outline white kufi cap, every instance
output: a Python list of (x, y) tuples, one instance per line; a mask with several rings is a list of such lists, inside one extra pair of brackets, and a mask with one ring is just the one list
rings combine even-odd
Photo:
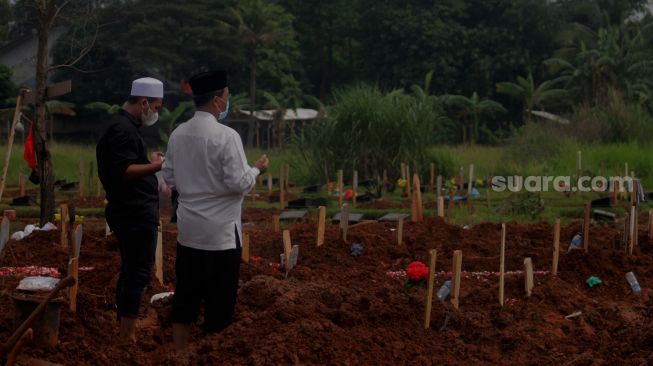
[(163, 98), (163, 83), (156, 79), (149, 77), (137, 79), (132, 82), (131, 92), (131, 96), (145, 97), (156, 98)]

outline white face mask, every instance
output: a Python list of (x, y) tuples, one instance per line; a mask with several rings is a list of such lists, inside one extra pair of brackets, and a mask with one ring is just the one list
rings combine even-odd
[(146, 126), (148, 126), (148, 127), (153, 125), (158, 121), (159, 117), (157, 112), (152, 111), (149, 107), (149, 103), (148, 101), (148, 106), (147, 113), (142, 113), (141, 118), (142, 123)]

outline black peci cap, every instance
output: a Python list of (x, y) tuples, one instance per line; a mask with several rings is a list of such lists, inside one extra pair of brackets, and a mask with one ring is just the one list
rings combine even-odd
[(227, 73), (223, 70), (218, 70), (216, 71), (204, 72), (194, 75), (188, 80), (194, 96), (204, 95), (227, 87)]

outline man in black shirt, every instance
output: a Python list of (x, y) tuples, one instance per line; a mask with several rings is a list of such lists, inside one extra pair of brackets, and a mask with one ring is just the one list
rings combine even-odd
[(154, 174), (161, 169), (163, 154), (159, 152), (151, 153), (149, 160), (140, 129), (142, 125), (151, 126), (158, 120), (158, 111), (161, 107), (163, 98), (163, 82), (152, 78), (136, 79), (132, 84), (131, 96), (118, 113), (109, 123), (98, 144), (96, 150), (99, 177), (105, 190), (108, 203), (105, 212), (106, 219), (117, 238), (120, 247), (121, 261), (120, 273), (116, 291), (117, 316), (120, 322), (120, 338), (127, 341), (135, 341), (135, 327), (144, 290), (151, 278), (151, 272), (156, 248), (157, 228), (159, 221), (159, 203), (157, 179)]

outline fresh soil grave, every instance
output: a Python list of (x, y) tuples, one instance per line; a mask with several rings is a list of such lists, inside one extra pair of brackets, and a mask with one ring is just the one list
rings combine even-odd
[[(589, 252), (576, 251), (565, 253), (572, 236), (580, 229), (580, 221), (561, 230), (561, 251), (558, 276), (537, 274), (532, 297), (525, 298), (523, 275), (506, 276), (506, 304), (502, 309), (498, 302), (498, 277), (479, 275), (461, 279), (460, 310), (454, 311), (448, 302), (433, 301), (431, 329), (423, 329), (425, 289), (419, 286), (405, 288), (402, 279), (389, 277), (388, 272), (404, 270), (411, 260), (428, 261), (428, 249), (437, 249), (436, 291), (446, 278), (440, 272), (451, 272), (453, 249), (463, 250), (463, 272), (498, 271), (501, 225), (484, 223), (466, 230), (431, 217), (420, 223), (404, 222), (404, 246), (397, 247), (393, 223), (373, 223), (348, 229), (349, 243), (343, 243), (337, 225), (327, 224), (324, 246), (315, 247), (316, 223), (313, 219), (290, 226), (292, 242), (300, 245), (299, 263), (287, 276), (269, 265), (278, 262), (283, 249), (282, 233), (273, 233), (268, 223), (276, 210), (246, 209), (242, 220), (258, 223), (245, 228), (251, 235), (250, 251), (253, 259), (241, 267), (241, 281), (234, 324), (220, 334), (204, 335), (194, 326), (190, 350), (179, 355), (171, 351), (170, 299), (149, 305), (151, 295), (169, 290), (153, 279), (146, 291), (136, 345), (118, 345), (114, 295), (120, 258), (114, 237), (104, 238), (104, 224), (88, 222), (80, 257), (80, 267), (94, 267), (81, 272), (77, 314), (63, 310), (59, 345), (53, 350), (25, 349), (28, 355), (68, 365), (188, 365), (393, 364), (601, 364), (610, 362), (639, 364), (652, 363), (653, 341), (650, 286), (653, 280), (653, 243), (644, 235), (646, 224), (640, 224), (640, 246), (632, 257), (625, 257), (624, 248), (615, 246), (622, 225), (592, 225)], [(506, 271), (522, 271), (524, 257), (531, 257), (536, 271), (551, 270), (553, 234), (550, 224), (523, 225), (507, 223)], [(64, 275), (69, 251), (59, 247), (60, 231), (34, 233), (22, 241), (10, 241), (0, 267), (33, 265), (55, 267)], [(21, 278), (2, 277), (0, 303), (0, 340), (9, 339), (13, 324), (13, 306), (9, 294)], [(173, 285), (176, 232), (174, 225), (164, 224), (164, 283)], [(624, 274), (633, 270), (644, 290), (640, 297), (632, 295)], [(349, 245), (360, 242), (364, 247), (362, 257), (351, 257)], [(602, 284), (590, 289), (584, 282), (592, 274), (604, 280)], [(566, 321), (565, 316), (580, 310), (582, 315)]]

